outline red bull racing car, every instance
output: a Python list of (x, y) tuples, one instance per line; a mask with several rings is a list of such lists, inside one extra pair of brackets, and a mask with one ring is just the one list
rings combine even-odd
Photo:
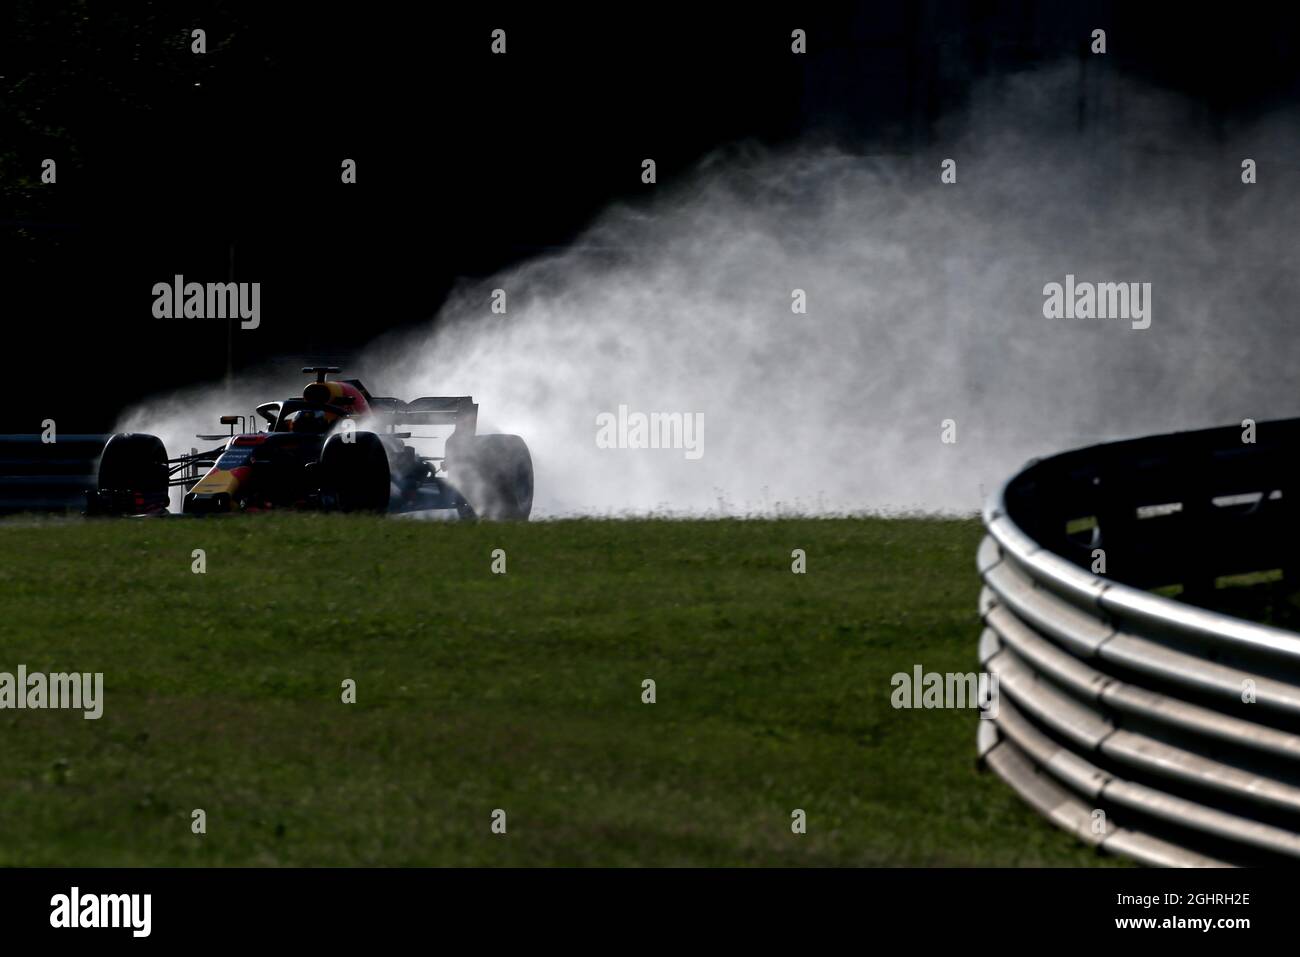
[[(230, 434), (197, 436), (208, 441), (223, 440), (217, 447), (170, 459), (159, 437), (141, 433), (114, 434), (102, 448), (95, 488), (88, 493), (88, 515), (168, 514), (172, 488), (183, 488), (182, 513), (203, 515), (291, 508), (365, 512), (453, 510), (462, 518), (527, 520), (533, 503), (533, 470), (529, 451), (519, 435), (477, 435), (477, 405), (470, 396), (418, 398), (410, 401), (372, 395), (358, 379), (326, 379), (337, 367), (307, 367), (301, 371), (315, 375), (299, 397), (260, 404), (254, 412), (267, 424), (263, 431), (247, 431), (254, 416), (222, 416)], [(451, 425), (441, 457), (419, 455), (409, 443), (406, 425)]]

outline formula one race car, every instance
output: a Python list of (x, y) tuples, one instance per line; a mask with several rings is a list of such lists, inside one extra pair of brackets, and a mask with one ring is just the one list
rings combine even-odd
[[(97, 487), (87, 493), (87, 515), (167, 514), (171, 487), (183, 487), (182, 512), (198, 515), (292, 508), (368, 512), (451, 509), (461, 517), (524, 521), (532, 510), (533, 472), (530, 453), (519, 435), (476, 435), (478, 406), (470, 396), (418, 398), (410, 401), (371, 395), (358, 379), (326, 380), (338, 367), (311, 367), (301, 370), (316, 376), (299, 397), (259, 405), (254, 412), (268, 423), (265, 431), (245, 432), (245, 416), (222, 416), (221, 423), (230, 427), (229, 435), (199, 435), (200, 440), (225, 440), (214, 449), (169, 459), (160, 438), (139, 432), (113, 435), (104, 446), (98, 469)], [(440, 458), (420, 455), (405, 441), (413, 436), (403, 427), (420, 424), (453, 426)]]

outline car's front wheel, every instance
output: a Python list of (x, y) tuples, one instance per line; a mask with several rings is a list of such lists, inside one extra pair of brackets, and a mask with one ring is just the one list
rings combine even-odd
[(110, 437), (100, 457), (95, 491), (89, 496), (89, 511), (93, 514), (143, 514), (166, 511), (169, 503), (167, 454), (161, 440), (153, 435), (141, 433), (120, 433)]
[(386, 451), (380, 436), (372, 432), (354, 431), (332, 435), (325, 442), (320, 455), (321, 493), (327, 503), (343, 512), (385, 512), (388, 507), (391, 488), (390, 469)]

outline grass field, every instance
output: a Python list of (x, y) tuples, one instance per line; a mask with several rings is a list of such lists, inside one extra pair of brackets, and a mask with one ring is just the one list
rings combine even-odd
[[(0, 522), (0, 670), (104, 672), (104, 715), (96, 722), (73, 711), (0, 710), (0, 865), (1082, 865), (1108, 862), (1040, 819), (974, 760), (975, 712), (892, 709), (890, 675), (921, 663), (928, 672), (975, 670), (978, 523), (973, 520), (573, 521), (498, 526), (288, 514), (226, 521)], [(807, 574), (791, 574), (794, 548), (807, 551)], [(206, 811), (207, 834), (191, 833), (191, 811)], [(790, 831), (795, 808), (807, 811), (807, 834)], [(491, 833), (491, 814), (506, 810), (507, 834)], [(505, 549), (507, 574), (492, 574), (492, 552)], [(655, 680), (657, 702), (642, 704), (642, 681)], [(341, 702), (344, 679), (356, 681), (356, 704)], [(194, 548), (206, 552), (206, 574), (192, 572)]]

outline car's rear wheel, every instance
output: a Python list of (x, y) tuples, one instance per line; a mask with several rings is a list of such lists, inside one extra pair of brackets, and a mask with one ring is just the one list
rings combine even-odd
[(476, 436), (458, 449), (455, 458), (449, 463), (452, 482), (467, 501), (475, 516), (491, 520), (526, 520), (531, 512), (534, 488), (534, 474), (530, 453), (522, 438), (516, 435), (500, 434)]
[(320, 457), (321, 491), (332, 506), (343, 512), (384, 512), (388, 509), (391, 486), (390, 470), (386, 451), (380, 437), (372, 432), (354, 431), (332, 435), (325, 442)]

